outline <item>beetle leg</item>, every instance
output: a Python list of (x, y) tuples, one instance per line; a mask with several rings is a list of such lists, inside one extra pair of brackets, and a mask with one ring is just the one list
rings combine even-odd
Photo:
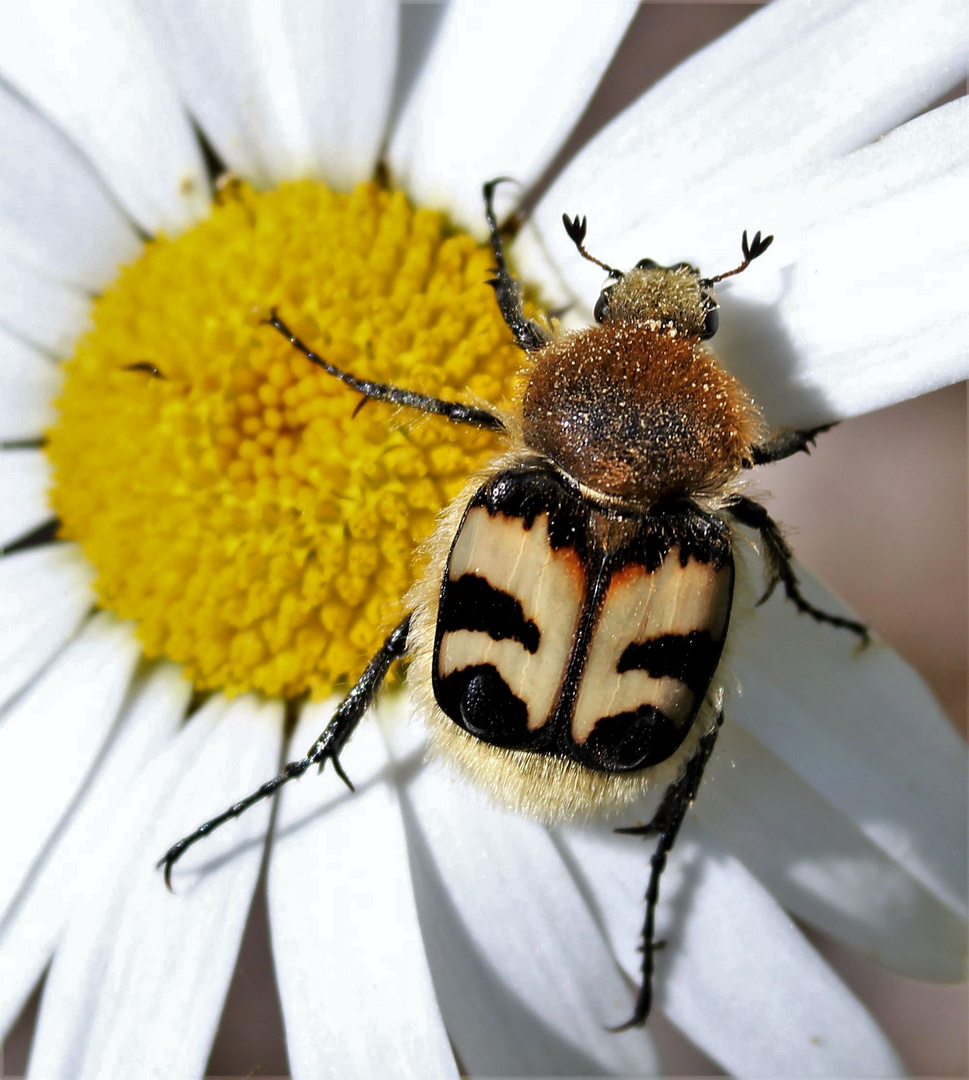
[(155, 865), (163, 869), (166, 886), (171, 890), (171, 875), (174, 865), (187, 849), (229, 820), (238, 817), (254, 804), (271, 795), (284, 784), (301, 776), (315, 764), (322, 770), (327, 761), (332, 762), (334, 770), (352, 792), (353, 786), (340, 765), (339, 754), (379, 690), (392, 663), (405, 654), (410, 619), (409, 614), (389, 636), (337, 709), (325, 729), (304, 757), (286, 765), (281, 773), (261, 786), (250, 795), (200, 826), (192, 833), (175, 843)]
[(274, 309), (266, 322), (273, 327), (310, 361), (364, 396), (357, 408), (368, 399), (381, 400), (423, 412), (442, 416), (448, 420), (490, 430), (504, 430), (505, 425), (497, 415), (485, 409), (467, 404), (450, 402), (425, 394), (386, 384), (360, 379), (334, 365), (315, 352), (291, 331)]
[(814, 444), (818, 435), (830, 430), (835, 424), (827, 424), (810, 429), (788, 429), (779, 431), (765, 442), (751, 448), (751, 458), (745, 464), (747, 468), (782, 460), (798, 452), (810, 453), (810, 449)]
[(646, 910), (642, 935), (642, 958), (640, 987), (632, 1016), (624, 1023), (609, 1030), (617, 1032), (645, 1023), (652, 1005), (652, 978), (654, 967), (654, 954), (660, 944), (655, 941), (654, 917), (659, 895), (660, 879), (667, 862), (667, 857), (675, 842), (687, 810), (696, 797), (704, 770), (712, 752), (723, 718), (720, 711), (713, 729), (699, 740), (698, 748), (687, 764), (683, 776), (668, 788), (652, 820), (647, 825), (616, 829), (616, 833), (645, 836), (658, 835), (659, 839), (650, 861), (650, 871), (646, 893)]
[(784, 538), (780, 528), (762, 505), (749, 498), (741, 496), (726, 509), (738, 522), (758, 531), (764, 545), (764, 551), (771, 575), (768, 587), (758, 604), (764, 603), (770, 596), (779, 582), (783, 585), (787, 598), (793, 602), (800, 612), (808, 614), (817, 621), (848, 630), (857, 635), (866, 646), (870, 640), (868, 628), (860, 622), (825, 612), (811, 604), (801, 593), (792, 562), (793, 555)]
[(483, 185), (486, 217), (489, 228), (492, 249), (495, 257), (496, 276), (488, 283), (493, 287), (501, 315), (513, 334), (517, 345), (526, 352), (540, 349), (548, 343), (548, 336), (539, 324), (526, 318), (523, 312), (521, 287), (507, 268), (493, 204), (494, 192), (498, 184), (508, 179), (502, 176)]

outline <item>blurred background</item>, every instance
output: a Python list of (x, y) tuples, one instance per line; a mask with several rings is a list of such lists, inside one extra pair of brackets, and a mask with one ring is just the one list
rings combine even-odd
[[(798, 557), (839, 593), (873, 629), (923, 674), (954, 724), (965, 733), (967, 721), (967, 613), (969, 602), (967, 548), (967, 390), (963, 384), (847, 422), (822, 437), (810, 458), (804, 455), (770, 467), (758, 480), (773, 514), (784, 526)], [(964, 1077), (969, 1075), (969, 987), (923, 985), (887, 972), (813, 932), (806, 931), (891, 1037), (913, 1077)], [(548, 176), (552, 175), (588, 138), (680, 61), (750, 14), (759, 5), (687, 3), (644, 3), (597, 94)], [(274, 986), (265, 909), (260, 888), (250, 919), (245, 942), (208, 1069), (211, 1076), (280, 1076), (288, 1074), (280, 1010)], [(659, 1014), (649, 1020), (669, 1075), (690, 1076), (720, 1075), (718, 1068), (690, 1044)], [(35, 994), (5, 1048), (5, 1076), (23, 1074), (38, 1000)], [(405, 32), (423, 34), (438, 18), (435, 5), (409, 4), (405, 6)], [(966, 93), (964, 85), (953, 89), (952, 98)]]

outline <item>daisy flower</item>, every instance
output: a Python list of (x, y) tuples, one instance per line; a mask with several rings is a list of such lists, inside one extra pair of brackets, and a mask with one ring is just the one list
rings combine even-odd
[[(667, 75), (562, 165), (559, 154), (636, 12), (632, 3), (399, 8), (391, 3), (108, 3), (7, 5), (0, 9), (0, 349), (3, 521), (0, 605), (0, 1018), (6, 1031), (47, 969), (29, 1066), (32, 1076), (202, 1075), (262, 868), (289, 1065), (295, 1075), (491, 1075), (653, 1075), (663, 1068), (650, 1030), (605, 1031), (627, 1015), (635, 988), (648, 849), (605, 824), (550, 829), (504, 811), (424, 757), (424, 733), (406, 724), (407, 690), (389, 688), (340, 758), (357, 787), (353, 796), (328, 771), (256, 806), (186, 854), (169, 895), (152, 864), (171, 843), (301, 755), (400, 613), (415, 548), (467, 474), (497, 451), (493, 436), (363, 408), (261, 323), (274, 305), (334, 363), (421, 391), (498, 402), (514, 397), (519, 360), (490, 293), (479, 189), (490, 176), (514, 175), (532, 212), (509, 251), (536, 301), (582, 323), (601, 283), (561, 231), (561, 212), (587, 214), (597, 250), (622, 267), (643, 257), (729, 267), (742, 229), (765, 226), (779, 238), (771, 257), (725, 289), (717, 354), (751, 389), (773, 424), (811, 426), (847, 418), (965, 379), (969, 258), (961, 209), (967, 168), (965, 99), (933, 105), (962, 79), (967, 31), (958, 3), (772, 3)], [(724, 733), (663, 883), (655, 1008), (726, 1071), (740, 1075), (896, 1075), (904, 1068), (879, 1026), (792, 921), (791, 915), (910, 977), (945, 981), (964, 977), (966, 934), (965, 748), (917, 676), (880, 642), (863, 652), (775, 596), (732, 639)], [(841, 603), (809, 579), (808, 597), (835, 611)]]

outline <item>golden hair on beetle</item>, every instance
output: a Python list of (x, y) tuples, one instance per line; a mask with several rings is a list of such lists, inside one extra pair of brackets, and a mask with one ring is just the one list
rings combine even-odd
[[(415, 717), (424, 724), (430, 735), (429, 755), (453, 762), (467, 779), (487, 791), (506, 808), (549, 824), (613, 814), (628, 808), (647, 793), (670, 785), (681, 776), (687, 763), (694, 755), (701, 739), (714, 728), (723, 697), (720, 687), (712, 687), (695, 721), (678, 751), (664, 763), (632, 773), (604, 772), (588, 768), (568, 759), (494, 746), (462, 730), (441, 710), (433, 691), (432, 665), (441, 589), (440, 580), (431, 572), (419, 573), (405, 600), (405, 608), (412, 613), (409, 637), (411, 657), (408, 678), (412, 691)], [(468, 502), (491, 474), (519, 465), (534, 455), (523, 443), (471, 478), (457, 497), (442, 511), (434, 531), (419, 553), (418, 564), (430, 568), (445, 565)]]

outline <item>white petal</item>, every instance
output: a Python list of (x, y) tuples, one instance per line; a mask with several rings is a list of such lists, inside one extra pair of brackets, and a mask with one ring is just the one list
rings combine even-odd
[[(357, 788), (352, 795), (329, 767), (321, 777), (314, 770), (282, 793), (274, 834), (268, 878), (270, 927), (287, 1039), (287, 1053), (294, 1075), (308, 1077), (392, 1076), (397, 1077), (457, 1077), (457, 1069), (434, 994), (412, 892), (406, 842), (395, 792), (389, 777), (389, 755), (373, 716), (366, 717), (340, 760)], [(303, 755), (330, 720), (335, 701), (305, 708), (290, 749), (294, 757)]]
[(373, 175), (386, 129), (395, 74), (399, 17), (397, 5), (386, 0), (360, 0), (350, 6), (342, 0), (327, 0), (311, 5), (293, 0), (289, 0), (284, 11), (284, 27), (291, 52), (298, 93), (313, 149), (314, 173), (336, 187), (346, 188)]
[(115, 875), (97, 901), (79, 912), (58, 949), (45, 988), (30, 1067), (31, 1075), (104, 1078), (198, 1076), (203, 1072), (232, 973), (260, 865), (270, 806), (268, 800), (212, 835), (185, 856), (173, 876), (175, 895), (167, 893), (154, 863), (169, 844), (266, 778), (276, 768), (282, 707), (246, 696), (229, 703), (217, 696), (187, 723), (178, 738), (145, 774), (124, 810), (135, 819), (123, 856), (104, 871)]
[(153, 31), (183, 97), (228, 167), (259, 185), (312, 173), (341, 188), (373, 174), (387, 120), (397, 44), (397, 8), (378, 0), (348, 5), (337, 0), (311, 5), (295, 2), (280, 5), (228, 2), (190, 4), (168, 2), (140, 4), (141, 14)]
[[(964, 301), (969, 289), (969, 224), (963, 211), (969, 179), (969, 103), (964, 97), (913, 121), (873, 145), (781, 185), (732, 198), (733, 206), (722, 214), (732, 235), (742, 230), (741, 221), (769, 223), (778, 238), (768, 256), (723, 295), (722, 331), (715, 341), (728, 367), (749, 386), (773, 423), (805, 427), (871, 410), (969, 378), (969, 312)], [(717, 214), (717, 205), (708, 205), (703, 212)]]
[(957, 981), (965, 977), (967, 922), (910, 875), (908, 868), (893, 861), (864, 836), (857, 823), (837, 810), (729, 717), (703, 780), (702, 794), (692, 812), (695, 820), (736, 855), (786, 909), (908, 977), (925, 980)]
[[(773, 1076), (900, 1076), (905, 1071), (877, 1026), (774, 901), (737, 860), (687, 819), (663, 880), (656, 935), (668, 945), (657, 954), (654, 987), (657, 1004), (683, 1032), (731, 1074), (740, 1077)], [(595, 899), (618, 956), (631, 977), (638, 973), (643, 897), (652, 842), (617, 836), (601, 828), (563, 830), (562, 838)]]
[(222, 696), (215, 696), (184, 726), (173, 741), (134, 783), (120, 824), (112, 827), (112, 843), (116, 834), (119, 848), (113, 864), (101, 867), (103, 879), (101, 895), (96, 902), (77, 909), (58, 948), (46, 980), (28, 1072), (41, 1077), (70, 1076), (72, 1066), (79, 1068), (90, 1026), (99, 1010), (97, 988), (85, 993), (89, 980), (95, 979), (107, 961), (94, 959), (110, 950), (109, 932), (124, 898), (130, 868), (154, 861), (153, 848), (146, 850), (143, 837), (181, 779), (225, 713), (228, 703)]
[[(761, 741), (833, 806), (858, 824), (865, 836), (954, 911), (966, 915), (967, 845), (967, 748), (920, 679), (899, 657), (878, 640), (862, 651), (847, 632), (818, 624), (777, 594), (732, 639), (731, 667), (741, 679), (742, 697), (726, 707), (732, 719)], [(807, 598), (822, 609), (845, 615), (847, 608), (799, 567), (797, 571)]]
[(168, 664), (157, 666), (136, 682), (113, 740), (100, 767), (88, 783), (65, 828), (45, 854), (43, 862), (0, 927), (0, 1031), (6, 1031), (42, 974), (71, 915), (81, 907), (100, 904), (103, 898), (105, 868), (115, 864), (131, 837), (132, 817), (118, 808), (128, 807), (137, 793), (145, 770), (174, 735), (187, 704), (191, 688), (176, 666)]
[(211, 0), (201, 3), (180, 3), (175, 0), (139, 1), (137, 12), (151, 32), (154, 45), (186, 105), (230, 170), (260, 186), (268, 186), (272, 177), (272, 155), (278, 144), (260, 80), (261, 42), (256, 38), (251, 18), (251, 4), (234, 0)]
[(91, 586), (92, 573), (76, 544), (49, 544), (3, 557), (0, 561), (0, 707), (31, 680), (76, 630), (95, 602)]
[(633, 1002), (632, 990), (617, 970), (600, 931), (546, 829), (517, 816), (500, 811), (485, 796), (448, 776), (444, 768), (421, 768), (401, 796), (421, 921), (440, 1006), (459, 1058), (471, 1075), (655, 1075), (658, 1067), (651, 1039), (641, 1028), (612, 1035), (605, 1027), (625, 1020)]
[(2, 494), (0, 501), (0, 546), (6, 545), (30, 532), (55, 516), (48, 503), (47, 492), (50, 482), (50, 466), (45, 454), (41, 450), (25, 449), (0, 449), (0, 490)]
[(526, 185), (538, 178), (579, 118), (638, 6), (624, 1), (591, 6), (581, 0), (562, 0), (554, 4), (533, 0), (484, 6), (463, 1), (450, 4), (435, 39), (433, 51), (396, 127), (387, 156), (393, 176), (418, 202), (447, 208), (455, 220), (479, 233), (483, 231), (481, 183), (498, 175), (508, 175)]
[(785, 0), (766, 5), (726, 35), (681, 64), (601, 132), (575, 158), (539, 204), (535, 216), (553, 256), (580, 295), (587, 295), (602, 276), (578, 259), (560, 224), (563, 211), (588, 215), (590, 250), (621, 268), (648, 254), (664, 264), (690, 258), (709, 268), (717, 251), (705, 237), (710, 219), (694, 220), (694, 213), (706, 214), (710, 201), (724, 205), (750, 188), (765, 188), (800, 165), (817, 164), (852, 151), (908, 119), (965, 78), (964, 57), (969, 31), (962, 5), (952, 0), (931, 0), (916, 6), (905, 0), (843, 0), (816, 6)]
[(75, 641), (5, 714), (0, 729), (0, 821), (4, 822), (4, 852), (0, 864), (0, 912), (6, 911), (93, 767), (111, 731), (127, 689), (139, 650), (129, 626), (104, 613), (91, 619)]
[(4, 134), (0, 152), (0, 248), (56, 279), (84, 289), (98, 289), (114, 278), (119, 264), (137, 257), (141, 245), (132, 227), (72, 145), (50, 122), (26, 106), (20, 99), (0, 88), (0, 129)]
[[(88, 323), (90, 297), (74, 288), (43, 275), (24, 263), (0, 251), (0, 327), (57, 356), (69, 355), (76, 339)], [(6, 9), (0, 4), (0, 12)]]
[(122, 205), (147, 231), (178, 231), (204, 214), (208, 204), (208, 186), (201, 154), (181, 106), (157, 58), (148, 36), (125, 0), (100, 0), (79, 6), (70, 0), (53, 0), (41, 5), (0, 4), (0, 73), (60, 127), (91, 162)]
[(440, 28), (448, 9), (449, 4), (402, 4), (398, 14), (399, 44), (396, 76), (389, 130), (395, 130), (428, 61), (434, 50)]
[(0, 330), (0, 441), (13, 441), (39, 438), (46, 427), (52, 423), (55, 417), (53, 401), (61, 386), (61, 372), (58, 365), (20, 340)]

